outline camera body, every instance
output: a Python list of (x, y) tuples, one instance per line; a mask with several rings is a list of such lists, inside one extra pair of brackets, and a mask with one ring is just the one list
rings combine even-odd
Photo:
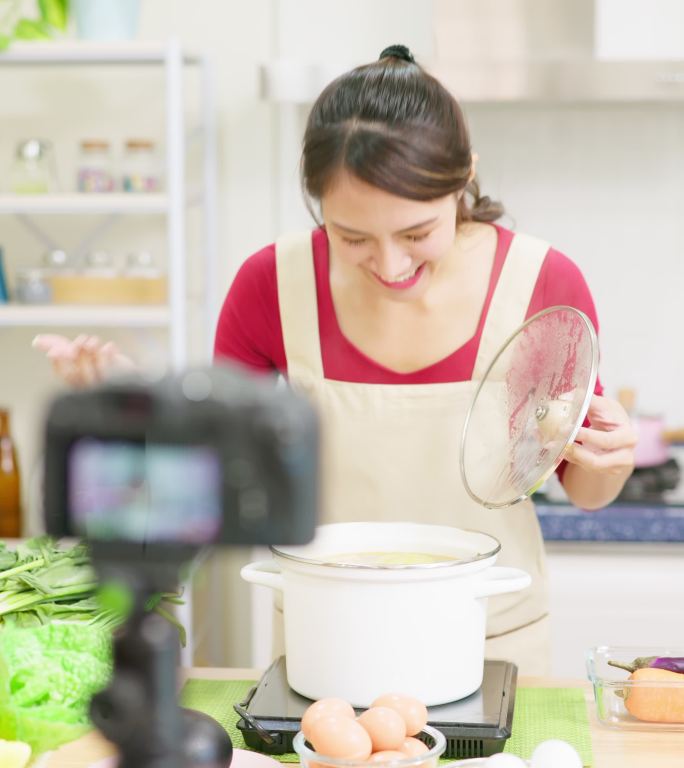
[(318, 501), (318, 425), (313, 409), (301, 396), (269, 379), (252, 377), (235, 368), (223, 366), (185, 371), (156, 381), (137, 378), (114, 380), (84, 391), (66, 393), (52, 402), (46, 418), (44, 504), (47, 531), (50, 535), (85, 537), (99, 580), (111, 586), (128, 607), (126, 619), (113, 638), (114, 674), (109, 686), (92, 697), (89, 713), (93, 722), (119, 750), (118, 768), (215, 768), (229, 765), (233, 747), (227, 733), (212, 719), (178, 707), (174, 694), (179, 641), (175, 629), (147, 606), (152, 595), (176, 587), (181, 570), (201, 549), (219, 545), (242, 546), (308, 542), (313, 537)]
[(141, 378), (113, 380), (88, 390), (66, 393), (53, 401), (46, 419), (44, 507), (49, 535), (85, 537), (99, 553), (107, 553), (112, 561), (136, 558), (143, 546), (147, 560), (183, 560), (207, 544), (240, 546), (307, 543), (313, 536), (318, 500), (318, 427), (313, 409), (302, 397), (271, 379), (257, 379), (232, 366), (193, 369), (152, 382)]

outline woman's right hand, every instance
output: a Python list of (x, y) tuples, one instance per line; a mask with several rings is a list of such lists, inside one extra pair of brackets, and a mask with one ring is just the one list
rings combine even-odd
[(44, 352), (51, 362), (56, 375), (70, 385), (76, 387), (88, 386), (103, 380), (109, 375), (118, 371), (122, 372), (135, 370), (136, 366), (130, 358), (123, 354), (113, 342), (103, 343), (98, 337), (82, 334), (72, 340), (61, 335), (46, 334), (36, 336), (31, 346)]

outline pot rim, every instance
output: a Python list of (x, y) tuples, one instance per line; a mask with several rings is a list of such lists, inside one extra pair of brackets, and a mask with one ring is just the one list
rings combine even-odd
[[(488, 537), (495, 544), (494, 548), (485, 553), (478, 553), (471, 557), (452, 561), (439, 561), (432, 563), (406, 564), (384, 564), (380, 565), (332, 562), (321, 559), (304, 557), (282, 551), (275, 544), (269, 547), (275, 557), (301, 564), (329, 568), (370, 571), (415, 571), (436, 570), (448, 568), (456, 568), (490, 559), (498, 554), (501, 550), (501, 543), (496, 537), (489, 533), (472, 529), (454, 528), (460, 531)], [(375, 523), (371, 525), (385, 524), (392, 525), (392, 523)], [(430, 524), (414, 524), (429, 527)]]

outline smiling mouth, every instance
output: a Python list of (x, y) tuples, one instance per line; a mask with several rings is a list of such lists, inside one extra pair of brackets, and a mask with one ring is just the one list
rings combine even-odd
[(417, 277), (419, 277), (423, 267), (424, 267), (424, 263), (422, 263), (393, 278), (386, 278), (374, 272), (373, 273), (376, 278), (383, 284), (390, 287), (405, 287), (415, 282)]

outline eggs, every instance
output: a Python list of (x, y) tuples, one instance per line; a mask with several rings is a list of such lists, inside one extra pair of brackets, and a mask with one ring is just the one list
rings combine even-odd
[(343, 699), (335, 698), (322, 699), (311, 704), (302, 717), (301, 729), (306, 740), (321, 759), (325, 757), (363, 762), (388, 763), (414, 759), (429, 752), (428, 746), (414, 736), (422, 731), (427, 723), (427, 709), (423, 703), (409, 696), (394, 693), (381, 696), (366, 710), (357, 717), (353, 707)]
[(314, 724), (319, 720), (326, 717), (335, 716), (340, 716), (355, 720), (356, 714), (352, 706), (345, 700), (338, 698), (325, 698), (317, 701), (308, 707), (303, 716), (301, 722), (301, 729), (309, 742), (313, 741), (312, 736)]
[(354, 719), (338, 715), (318, 718), (311, 727), (311, 743), (315, 751), (320, 754), (329, 757), (350, 760), (366, 761), (370, 757), (372, 750), (371, 738), (366, 730)]
[(407, 737), (404, 741), (400, 749), (400, 751), (404, 753), (404, 755), (411, 758), (419, 756), (428, 752), (428, 747), (421, 741), (413, 737)]
[(398, 751), (402, 746), (407, 734), (407, 729), (405, 721), (397, 711), (388, 707), (376, 706), (368, 709), (358, 717), (357, 722), (361, 724), (369, 734), (374, 752), (391, 750)]
[(394, 750), (387, 750), (375, 752), (369, 757), (369, 762), (372, 763), (378, 762), (378, 763), (402, 760), (406, 760), (407, 756), (402, 752)]
[(372, 707), (389, 707), (399, 713), (406, 723), (406, 735), (410, 736), (414, 736), (422, 730), (427, 723), (428, 715), (426, 706), (418, 700), (410, 696), (394, 693), (389, 693), (381, 696), (372, 702)]
[(582, 768), (583, 764), (579, 755), (575, 749), (568, 743), (564, 741), (556, 739), (552, 739), (540, 743), (535, 749), (531, 757), (531, 768)]
[[(319, 762), (301, 761), (308, 768), (326, 768), (324, 757), (368, 763), (389, 764), (415, 760), (431, 751), (422, 741), (413, 737), (425, 728), (428, 714), (425, 705), (412, 697), (401, 694), (391, 693), (378, 697), (371, 706), (357, 717), (353, 707), (343, 699), (335, 698), (323, 699), (313, 703), (303, 715), (301, 727), (304, 736), (315, 752)], [(488, 768), (583, 768), (582, 761), (576, 750), (567, 742), (552, 738), (537, 745), (529, 763), (510, 753), (497, 753), (487, 758), (483, 764)], [(437, 763), (438, 756), (433, 752), (431, 758), (419, 764), (418, 768), (429, 768)]]

